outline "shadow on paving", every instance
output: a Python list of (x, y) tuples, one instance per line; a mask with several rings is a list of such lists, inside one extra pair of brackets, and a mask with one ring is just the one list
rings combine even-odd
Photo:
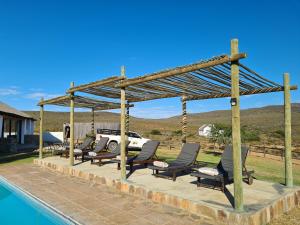
[(38, 155), (38, 153), (34, 152), (24, 152), (26, 153), (21, 153), (13, 154), (9, 153), (6, 155), (1, 155), (0, 160), (0, 164), (4, 164), (19, 160), (25, 159), (33, 157), (37, 157)]

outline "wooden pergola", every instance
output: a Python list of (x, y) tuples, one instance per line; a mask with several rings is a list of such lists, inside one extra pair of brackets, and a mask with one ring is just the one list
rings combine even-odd
[[(230, 101), (232, 113), (232, 138), (234, 169), (234, 206), (237, 211), (243, 211), (242, 165), (241, 154), (240, 113), (240, 96), (265, 93), (284, 91), (285, 123), (285, 173), (286, 185), (289, 187), (293, 187), (291, 148), (291, 113), (290, 90), (297, 90), (297, 86), (289, 86), (289, 74), (285, 73), (283, 85), (274, 82), (262, 76), (239, 62), (242, 59), (246, 57), (246, 53), (239, 53), (237, 38), (231, 41), (231, 54), (218, 56), (189, 65), (174, 68), (130, 79), (126, 79), (125, 74), (125, 68), (121, 67), (121, 76), (117, 76), (78, 86), (73, 86), (66, 92), (73, 97), (75, 92), (82, 92), (108, 98), (121, 99), (121, 180), (126, 182), (126, 170), (125, 149), (126, 131), (128, 128), (128, 110), (126, 111), (126, 104), (150, 100), (176, 97), (180, 97), (182, 102), (182, 142), (186, 142), (186, 129), (187, 125), (186, 110), (186, 101), (208, 99), (216, 98), (231, 97)], [(70, 144), (70, 156), (74, 146)], [(73, 116), (71, 103), (71, 118)]]
[[(70, 141), (70, 150), (70, 155), (70, 165), (74, 166), (74, 156), (73, 158), (74, 152), (74, 108), (83, 108), (90, 109), (92, 113), (91, 129), (94, 133), (94, 122), (95, 124), (94, 112), (97, 111), (116, 109), (120, 109), (122, 104), (115, 102), (111, 102), (97, 99), (93, 98), (76, 95), (65, 95), (45, 100), (42, 98), (38, 105), (40, 108), (40, 129), (39, 152), (39, 158), (43, 158), (43, 123), (44, 105), (53, 105), (66, 107), (70, 107)], [(125, 107), (132, 107), (135, 105), (131, 104)], [(73, 81), (70, 86), (74, 86)]]

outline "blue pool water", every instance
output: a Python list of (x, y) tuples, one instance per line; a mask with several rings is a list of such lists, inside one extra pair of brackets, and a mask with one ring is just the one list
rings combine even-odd
[(35, 199), (26, 194), (18, 188), (8, 183), (5, 179), (0, 177), (0, 224), (3, 225), (61, 225), (74, 224), (74, 223), (66, 219), (51, 209)]

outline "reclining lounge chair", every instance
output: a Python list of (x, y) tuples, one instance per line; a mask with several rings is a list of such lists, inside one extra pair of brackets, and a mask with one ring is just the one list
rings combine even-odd
[[(90, 151), (91, 146), (94, 141), (94, 138), (90, 137), (87, 137), (84, 141), (84, 142), (79, 145), (79, 146), (74, 149), (74, 155), (77, 160), (78, 155), (79, 156), (82, 156), (82, 154), (87, 153), (89, 151)], [(60, 155), (63, 156), (69, 157), (69, 147), (67, 147), (66, 150), (61, 151)]]
[[(120, 142), (117, 147), (113, 150), (110, 152), (103, 153), (99, 154), (96, 156), (89, 156), (89, 158), (87, 159), (91, 160), (91, 164), (92, 164), (96, 163), (93, 161), (98, 160), (100, 161), (98, 163), (100, 167), (102, 164), (102, 160), (105, 159), (113, 159), (117, 157), (119, 154), (120, 156), (121, 148)], [(126, 144), (126, 150), (128, 146), (130, 142), (131, 141), (127, 141)]]
[(103, 153), (103, 150), (105, 150), (108, 142), (109, 140), (109, 138), (107, 137), (101, 137), (99, 141), (97, 142), (93, 151), (90, 151), (85, 154), (82, 154), (82, 159), (84, 162), (84, 159), (88, 159), (88, 161), (91, 157), (99, 155), (99, 154)]
[[(191, 173), (191, 176), (193, 176), (197, 177), (197, 186), (201, 186), (201, 178), (202, 178), (214, 181), (214, 183), (218, 183), (221, 185), (221, 189), (224, 193), (225, 189), (225, 185), (233, 182), (233, 154), (232, 147), (233, 146), (230, 145), (226, 146), (219, 163), (216, 168), (212, 168), (204, 167), (196, 169), (196, 171)], [(242, 146), (241, 151), (242, 157), (243, 177), (246, 177), (248, 181), (248, 184), (251, 185), (253, 181), (252, 175), (255, 171), (247, 171), (245, 164), (248, 152), (248, 148), (244, 146)]]
[(165, 167), (163, 167), (152, 165), (147, 167), (153, 170), (153, 175), (158, 177), (162, 177), (165, 178), (166, 176), (159, 174), (160, 170), (162, 172), (172, 173), (172, 180), (176, 182), (176, 176), (177, 172), (179, 172), (189, 170), (194, 166), (196, 159), (200, 149), (200, 145), (196, 143), (184, 143), (182, 147), (181, 151), (176, 160), (175, 160), (170, 163)]
[[(141, 152), (136, 156), (131, 157), (127, 159), (126, 164), (130, 166), (130, 171), (132, 174), (133, 170), (133, 165), (136, 164), (141, 164), (145, 165), (145, 167), (149, 164), (147, 163), (152, 163), (155, 156), (156, 151), (160, 143), (159, 141), (154, 141), (153, 140), (146, 142), (142, 147)], [(120, 170), (120, 160), (116, 160), (118, 163), (118, 170)]]

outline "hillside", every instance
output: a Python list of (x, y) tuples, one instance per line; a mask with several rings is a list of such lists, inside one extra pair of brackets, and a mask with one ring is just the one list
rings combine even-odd
[[(268, 106), (260, 108), (247, 109), (241, 111), (241, 125), (250, 127), (259, 130), (262, 134), (266, 134), (267, 136), (271, 136), (273, 132), (284, 129), (284, 111), (283, 106)], [(180, 129), (181, 116), (176, 116), (165, 119), (143, 119), (131, 117), (130, 120), (130, 129), (145, 134), (149, 133), (151, 130), (156, 129), (160, 130), (164, 133), (170, 133), (173, 131)], [(188, 114), (188, 131), (191, 135), (196, 134), (198, 129), (202, 124), (209, 123), (221, 123), (230, 125), (231, 121), (231, 114), (230, 110), (221, 110), (219, 111), (214, 111), (202, 113)], [(44, 116), (45, 120), (45, 129), (49, 131), (58, 131), (62, 129), (62, 124), (69, 121), (69, 113), (65, 112), (50, 112), (46, 111)], [(296, 103), (292, 105), (292, 129), (294, 142), (300, 143), (300, 103)], [(118, 113), (102, 112), (95, 113), (95, 122), (118, 122), (120, 118)], [(87, 112), (79, 112), (75, 114), (75, 122), (91, 122), (91, 113)], [(33, 111), (25, 111), (38, 120), (39, 112)], [(38, 127), (37, 123), (36, 130)]]

